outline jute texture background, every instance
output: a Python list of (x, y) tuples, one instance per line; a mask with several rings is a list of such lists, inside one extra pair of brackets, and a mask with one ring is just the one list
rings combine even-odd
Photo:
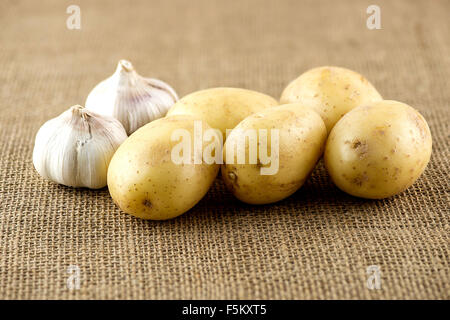
[[(311, 299), (450, 298), (449, 140), (450, 64), (450, 1), (376, 1), (381, 8), (382, 30), (368, 30), (366, 8), (375, 1), (219, 1), (211, 0), (197, 1), (31, 1), (3, 0), (0, 7), (0, 299), (77, 299), (82, 298), (123, 299)], [(385, 98), (403, 101), (417, 108), (428, 121), (433, 135), (433, 155), (426, 172), (413, 187), (393, 198), (377, 201), (359, 199), (346, 195), (332, 185), (321, 163), (305, 186), (288, 199), (273, 205), (249, 206), (236, 201), (219, 180), (197, 207), (177, 219), (164, 222), (141, 221), (123, 213), (113, 204), (106, 188), (98, 191), (69, 188), (42, 180), (34, 170), (31, 158), (35, 133), (43, 123), (75, 104), (83, 104), (93, 85), (112, 74), (120, 58), (130, 59), (142, 75), (160, 78), (173, 85), (181, 96), (206, 87), (227, 86), (255, 89), (278, 98), (287, 83), (309, 68), (322, 65), (337, 65), (360, 71), (376, 86)], [(75, 3), (81, 7), (81, 30), (66, 29), (66, 7)], [(368, 290), (366, 268), (375, 264), (381, 269), (381, 290)], [(80, 267), (80, 290), (69, 290), (66, 285), (70, 264)]]

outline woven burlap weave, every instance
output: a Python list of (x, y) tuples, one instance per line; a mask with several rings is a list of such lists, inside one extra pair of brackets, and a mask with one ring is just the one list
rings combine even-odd
[[(449, 139), (450, 69), (450, 1), (210, 1), (30, 1), (8, 1), (0, 3), (0, 298), (5, 299), (318, 299), (412, 299), (450, 299)], [(120, 58), (130, 59), (142, 75), (160, 78), (173, 85), (181, 96), (206, 87), (227, 86), (255, 89), (278, 98), (287, 83), (309, 68), (322, 65), (338, 65), (359, 71), (371, 81), (385, 98), (403, 101), (417, 108), (428, 121), (433, 137), (433, 155), (424, 175), (408, 190), (390, 199), (375, 201), (354, 198), (338, 190), (331, 182), (321, 162), (307, 183), (290, 198), (273, 205), (253, 206), (243, 204), (234, 199), (219, 180), (196, 207), (179, 218), (164, 222), (143, 221), (124, 214), (113, 203), (106, 188), (98, 191), (69, 188), (42, 180), (32, 166), (32, 153), (35, 135), (41, 124), (75, 104), (82, 104), (94, 85), (111, 74)], [(377, 3), (381, 9), (382, 30), (369, 30), (366, 26), (367, 6)], [(66, 7), (75, 3), (81, 7), (81, 30), (68, 30)], [(368, 290), (366, 268), (373, 264), (381, 269), (381, 290)], [(71, 290), (67, 287), (68, 269), (72, 264), (80, 269), (80, 289)]]

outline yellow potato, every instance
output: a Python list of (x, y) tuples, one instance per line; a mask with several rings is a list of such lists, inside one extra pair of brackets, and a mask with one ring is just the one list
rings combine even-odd
[(329, 133), (337, 121), (345, 114), (357, 106), (381, 100), (381, 96), (369, 81), (360, 74), (345, 68), (326, 66), (312, 69), (304, 73), (299, 77), (291, 82), (284, 90), (281, 96), (280, 103), (286, 103), (301, 102), (303, 105), (311, 107), (319, 113), (325, 124)]
[[(207, 164), (203, 161), (199, 164), (193, 164), (194, 156), (194, 121), (198, 122), (203, 131), (210, 128), (204, 121), (196, 120), (190, 116), (176, 116), (159, 119), (143, 126), (134, 133), (118, 148), (111, 161), (108, 169), (107, 182), (110, 193), (115, 203), (125, 212), (143, 219), (161, 220), (173, 218), (182, 214), (194, 206), (207, 192), (218, 173), (220, 164)], [(191, 139), (190, 163), (184, 163), (176, 164), (173, 160), (172, 152), (175, 146), (180, 143), (181, 139), (172, 139), (172, 136), (177, 129), (185, 129)]]
[(389, 197), (401, 192), (414, 183), (423, 172), (429, 161), (432, 148), (432, 140), (429, 128), (424, 118), (413, 108), (400, 102), (385, 100), (366, 106), (357, 107), (345, 115), (333, 128), (328, 138), (324, 155), (325, 165), (333, 181), (341, 190), (358, 197), (377, 199)]
[(213, 128), (219, 129), (222, 133), (224, 141), (226, 137), (226, 129), (232, 129), (241, 121), (246, 117), (261, 110), (278, 105), (277, 101), (269, 96), (255, 91), (236, 88), (212, 88), (192, 93), (184, 97), (171, 107), (167, 115), (188, 114), (205, 121)]
[[(244, 119), (232, 132), (225, 142), (223, 155), (225, 163), (221, 168), (222, 178), (229, 190), (241, 201), (252, 204), (264, 204), (279, 201), (291, 195), (301, 187), (313, 169), (322, 154), (327, 135), (326, 127), (319, 115), (311, 109), (296, 103), (274, 107), (254, 114)], [(245, 160), (238, 164), (238, 148), (239, 142), (244, 148)], [(236, 150), (235, 156), (231, 155), (227, 159), (227, 151)], [(252, 165), (250, 155), (253, 150), (256, 159)], [(261, 138), (264, 134), (267, 138), (267, 149)], [(265, 157), (266, 152), (272, 158), (269, 163)], [(247, 134), (250, 138), (246, 140), (239, 140)]]

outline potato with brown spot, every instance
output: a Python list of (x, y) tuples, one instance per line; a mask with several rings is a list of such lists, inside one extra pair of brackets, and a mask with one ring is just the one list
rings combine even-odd
[[(318, 160), (322, 154), (327, 135), (326, 128), (320, 116), (310, 108), (305, 107), (300, 104), (296, 103), (267, 109), (250, 116), (243, 120), (231, 133), (224, 145), (224, 158), (225, 164), (221, 166), (222, 178), (226, 186), (239, 200), (251, 204), (265, 204), (279, 201), (291, 195), (301, 187), (314, 168)], [(241, 142), (243, 132), (252, 132), (253, 129), (256, 133), (256, 142), (252, 143), (258, 147), (253, 148), (248, 138)], [(238, 157), (237, 152), (239, 143), (242, 143), (245, 154), (245, 163), (238, 163)], [(235, 148), (235, 154), (233, 158), (227, 160), (227, 152), (231, 148)], [(267, 159), (261, 158), (261, 149), (269, 155), (273, 157), (269, 163)], [(251, 150), (257, 151), (253, 164), (250, 159)], [(267, 135), (267, 148), (261, 139), (261, 135)], [(278, 164), (275, 171), (274, 163), (276, 154), (278, 157)], [(278, 135), (271, 135), (274, 129), (278, 130)], [(278, 136), (278, 148), (273, 147), (277, 144), (275, 143), (276, 136)]]
[(281, 96), (280, 103), (288, 103), (299, 102), (305, 106), (309, 106), (319, 113), (326, 126), (329, 133), (337, 121), (345, 114), (357, 106), (382, 100), (382, 97), (370, 82), (358, 73), (348, 69), (337, 67), (325, 66), (308, 70), (299, 77), (291, 82), (284, 90)]
[(246, 89), (221, 87), (219, 88), (212, 88), (199, 91), (190, 94), (184, 97), (171, 107), (167, 116), (183, 114), (191, 115), (207, 122), (212, 128), (219, 129), (222, 133), (224, 140), (226, 139), (226, 129), (232, 129), (246, 117), (256, 112), (278, 105), (278, 103), (274, 98), (262, 93)]
[(415, 109), (401, 102), (385, 100), (365, 106), (357, 107), (345, 115), (334, 127), (329, 135), (325, 149), (324, 158), (325, 165), (333, 181), (341, 190), (358, 197), (377, 199), (389, 197), (402, 192), (416, 181), (425, 169), (430, 159), (432, 147), (432, 140), (430, 131), (426, 121)]
[[(182, 214), (194, 206), (206, 193), (217, 175), (219, 168), (219, 164), (207, 164), (203, 161), (199, 164), (193, 164), (194, 151), (193, 147), (194, 135), (194, 123), (196, 119), (190, 116), (175, 116), (168, 118), (163, 118), (152, 122), (142, 127), (132, 134), (118, 149), (114, 155), (109, 166), (107, 180), (109, 191), (115, 203), (125, 212), (143, 219), (162, 220), (173, 218)], [(171, 136), (175, 129), (186, 129), (191, 135), (191, 160), (191, 164), (177, 164), (172, 161), (171, 156), (172, 148), (181, 141), (172, 141)], [(201, 124), (203, 132), (210, 128), (206, 122), (198, 120)], [(207, 147), (204, 143), (203, 148)]]

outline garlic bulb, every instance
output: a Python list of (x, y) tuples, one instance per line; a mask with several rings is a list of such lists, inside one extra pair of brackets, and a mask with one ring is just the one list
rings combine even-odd
[(125, 130), (119, 121), (113, 118), (99, 115), (85, 109), (81, 106), (77, 105), (64, 112), (59, 116), (48, 121), (40, 128), (36, 136), (33, 154), (33, 164), (40, 175), (47, 179), (67, 186), (78, 187), (85, 187), (96, 189), (106, 186), (107, 169), (114, 152), (127, 137)]
[(178, 99), (176, 92), (167, 84), (157, 79), (145, 78), (137, 74), (130, 62), (125, 60), (120, 60), (116, 70), (112, 76), (101, 82), (91, 91), (86, 100), (86, 108), (103, 115), (113, 116), (120, 121), (129, 135), (135, 131), (140, 127), (152, 121), (165, 116), (168, 110)]

